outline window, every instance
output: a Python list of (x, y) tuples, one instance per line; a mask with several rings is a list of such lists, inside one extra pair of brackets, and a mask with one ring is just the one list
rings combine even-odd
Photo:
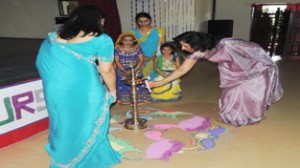
[(78, 6), (78, 1), (76, 0), (58, 0), (58, 3), (60, 16), (69, 16), (72, 11)]

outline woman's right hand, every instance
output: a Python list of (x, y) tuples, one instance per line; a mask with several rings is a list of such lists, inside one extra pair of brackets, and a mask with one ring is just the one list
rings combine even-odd
[(144, 62), (148, 62), (150, 59), (148, 57), (144, 56), (143, 59)]
[(162, 86), (162, 81), (149, 81), (148, 84), (150, 88), (152, 88)]
[(143, 59), (144, 62), (146, 62), (150, 61), (154, 59), (154, 56), (150, 57), (151, 58), (144, 56)]

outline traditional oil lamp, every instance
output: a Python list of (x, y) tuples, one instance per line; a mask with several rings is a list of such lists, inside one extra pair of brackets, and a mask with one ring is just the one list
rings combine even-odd
[(137, 96), (136, 86), (144, 83), (145, 79), (143, 78), (137, 78), (136, 75), (133, 64), (130, 65), (131, 69), (131, 77), (123, 79), (123, 82), (128, 85), (131, 85), (131, 90), (132, 108), (132, 118), (127, 119), (124, 121), (125, 123), (124, 127), (127, 129), (134, 130), (138, 130), (146, 128), (147, 126), (146, 124), (147, 120), (143, 118), (140, 118), (139, 115), (138, 107)]

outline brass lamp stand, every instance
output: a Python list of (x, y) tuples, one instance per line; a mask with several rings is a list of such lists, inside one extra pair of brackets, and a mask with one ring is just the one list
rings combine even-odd
[(131, 85), (131, 90), (132, 108), (132, 118), (127, 119), (124, 121), (125, 123), (124, 127), (127, 129), (132, 130), (138, 130), (146, 128), (147, 126), (146, 124), (147, 120), (143, 118), (140, 118), (139, 115), (138, 107), (137, 96), (136, 86), (141, 84), (144, 83), (144, 79), (139, 79), (136, 77), (136, 73), (132, 64), (131, 65), (131, 79), (126, 78), (126, 79), (123, 80), (124, 83), (128, 85)]

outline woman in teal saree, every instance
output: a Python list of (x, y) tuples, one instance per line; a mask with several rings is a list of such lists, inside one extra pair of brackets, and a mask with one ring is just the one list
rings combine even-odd
[[(109, 127), (110, 113), (109, 109), (111, 104), (116, 100), (116, 82), (115, 73), (113, 65), (113, 52), (114, 48), (112, 40), (107, 34), (103, 33), (103, 25), (104, 21), (103, 14), (97, 7), (90, 5), (77, 7), (71, 15), (68, 22), (60, 28), (58, 32), (51, 32), (43, 42), (41, 46), (37, 57), (36, 64), (43, 83), (44, 94), (49, 115), (49, 134), (48, 143), (45, 148), (51, 159), (50, 168), (107, 168), (119, 163), (121, 155), (112, 148), (108, 139), (107, 135)], [(98, 69), (95, 62), (98, 59)], [(100, 77), (98, 72), (99, 67)]]

